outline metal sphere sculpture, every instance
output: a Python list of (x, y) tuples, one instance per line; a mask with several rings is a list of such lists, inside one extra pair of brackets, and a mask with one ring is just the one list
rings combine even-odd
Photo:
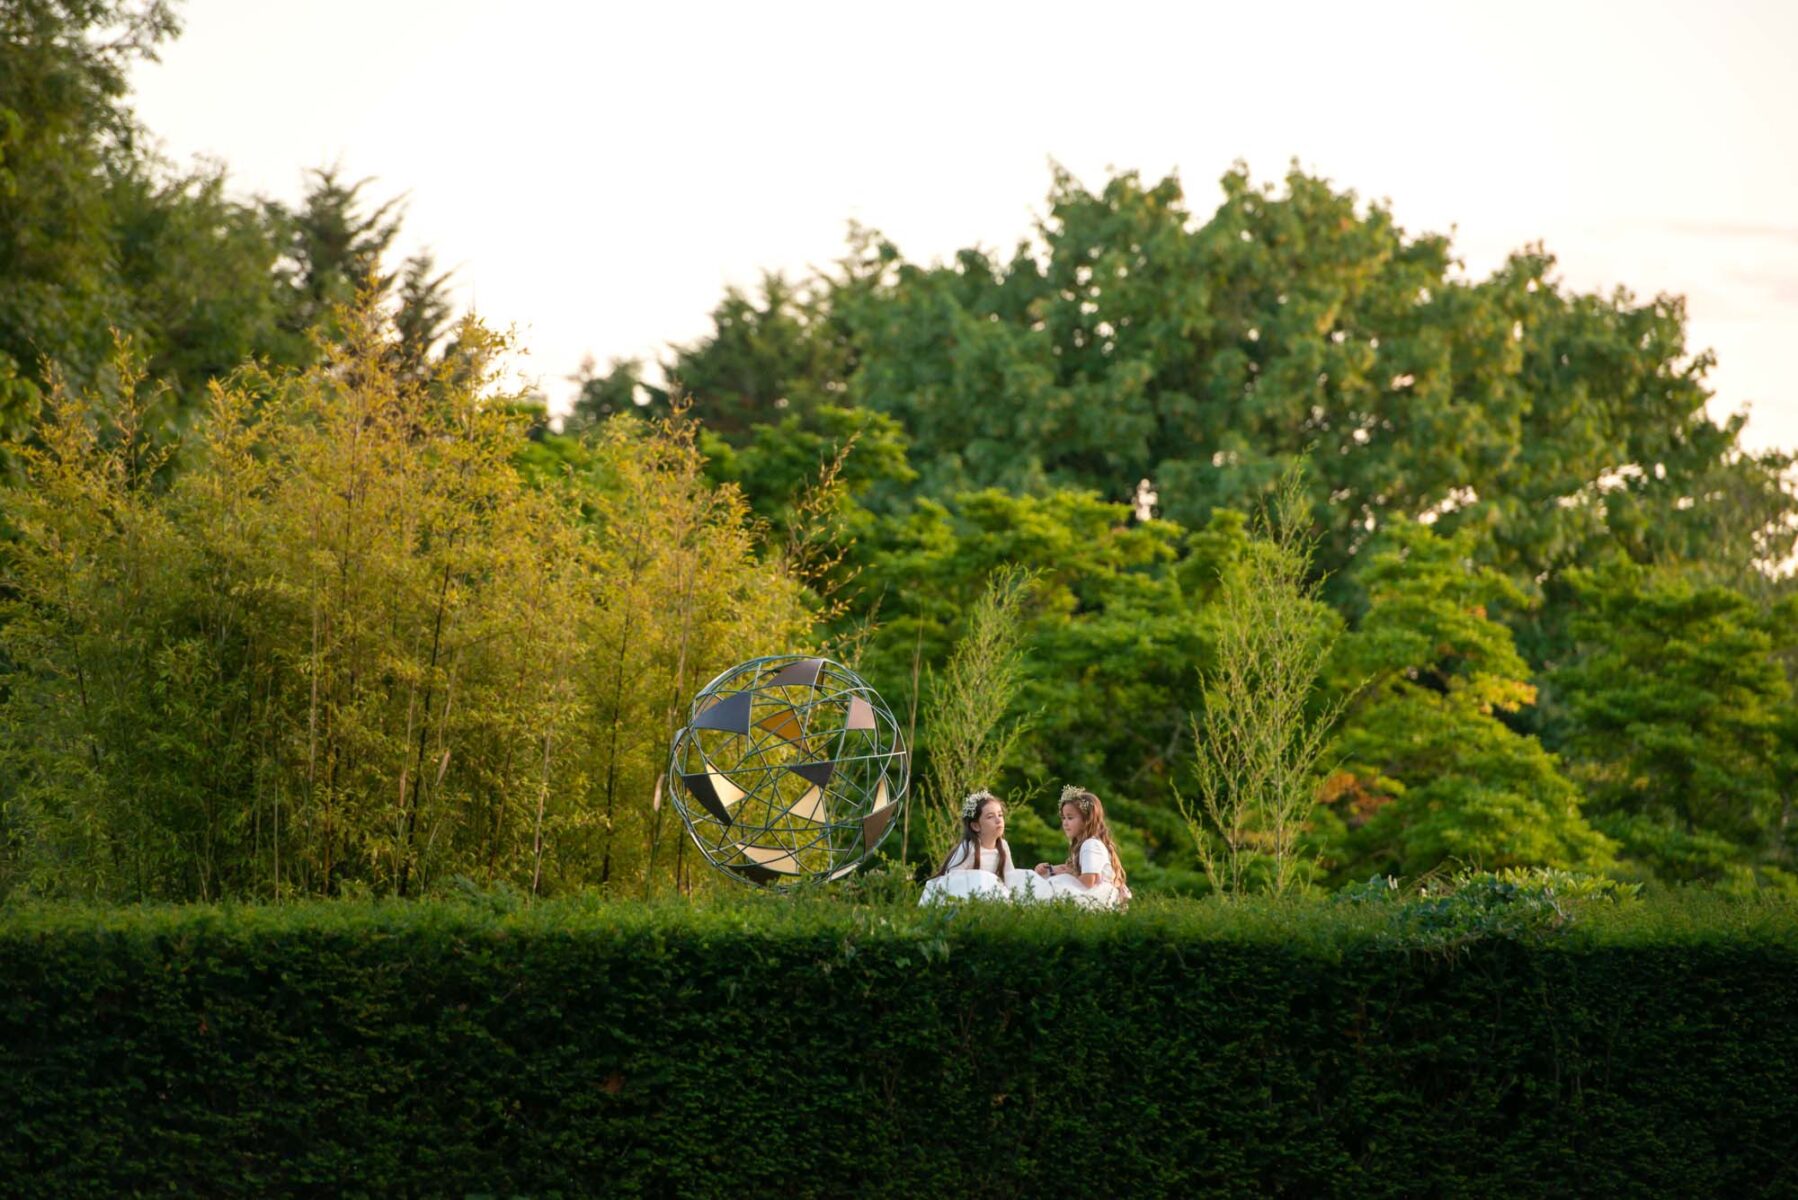
[(721, 673), (694, 696), (686, 723), (674, 736), (669, 769), (669, 796), (699, 850), (712, 865), (737, 879), (765, 886), (786, 887), (809, 881), (838, 879), (856, 869), (890, 833), (907, 794), (909, 757), (895, 718), (873, 688), (850, 669), (824, 658), (789, 655), (754, 659)]

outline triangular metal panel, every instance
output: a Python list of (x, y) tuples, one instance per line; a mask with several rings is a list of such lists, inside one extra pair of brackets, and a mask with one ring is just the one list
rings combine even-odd
[(744, 854), (764, 869), (782, 874), (800, 874), (804, 871), (791, 851), (780, 848), (773, 848), (744, 844), (741, 848)]
[(770, 678), (762, 683), (762, 687), (804, 686), (809, 687), (814, 686), (823, 666), (823, 659), (802, 659), (783, 668)]
[[(679, 777), (689, 792), (719, 821), (727, 827), (732, 823), (732, 816), (714, 785), (712, 775), (708, 773), (698, 774), (688, 774), (682, 773)], [(742, 795), (739, 791), (737, 799)]]
[(833, 761), (791, 764), (788, 769), (819, 788), (827, 787), (837, 764)]
[(714, 769), (710, 773), (714, 788), (719, 799), (727, 808), (733, 806), (743, 799), (746, 793), (731, 780), (720, 772)]
[(749, 692), (739, 692), (723, 698), (693, 718), (692, 727), (713, 729), (749, 735), (751, 698)]
[(827, 823), (828, 817), (822, 803), (822, 788), (812, 787), (789, 809), (790, 814), (803, 820), (819, 823)]
[(898, 806), (894, 804), (889, 804), (872, 812), (862, 820), (864, 849), (871, 851), (878, 842), (891, 820)]
[(802, 743), (805, 733), (794, 709), (784, 708), (756, 723), (758, 727), (769, 731), (789, 742)]
[(857, 696), (851, 698), (844, 727), (848, 730), (873, 730), (877, 728), (874, 709), (864, 697)]

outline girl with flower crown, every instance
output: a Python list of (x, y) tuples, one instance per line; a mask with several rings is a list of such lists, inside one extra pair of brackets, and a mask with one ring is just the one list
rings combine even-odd
[(974, 897), (1005, 899), (1010, 897), (1013, 886), (1029, 887), (1029, 873), (1016, 868), (1008, 844), (1004, 841), (1005, 807), (997, 797), (986, 791), (978, 791), (965, 798), (960, 811), (962, 837), (948, 855), (937, 875), (926, 882), (920, 904)]
[(1095, 794), (1071, 784), (1062, 791), (1060, 811), (1062, 831), (1068, 839), (1070, 852), (1066, 861), (1059, 864), (1040, 863), (1035, 869), (1037, 875), (1048, 882), (1055, 898), (1068, 898), (1087, 906), (1107, 908), (1121, 907), (1130, 899), (1124, 871), (1106, 821), (1102, 803)]

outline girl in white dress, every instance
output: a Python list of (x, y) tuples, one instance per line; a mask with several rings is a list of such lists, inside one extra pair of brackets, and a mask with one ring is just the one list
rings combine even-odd
[(1103, 908), (1120, 908), (1130, 899), (1124, 872), (1106, 822), (1102, 803), (1094, 793), (1074, 785), (1063, 789), (1061, 800), (1061, 826), (1070, 848), (1069, 858), (1062, 864), (1041, 863), (1035, 869), (1037, 875), (1048, 882), (1056, 899), (1067, 898), (1087, 906)]
[(960, 814), (962, 838), (950, 852), (938, 874), (926, 882), (920, 904), (926, 904), (955, 899), (974, 898), (1009, 899), (1014, 887), (1029, 887), (1029, 873), (1015, 867), (1008, 844), (1004, 841), (1005, 811), (1003, 803), (989, 792), (979, 791), (964, 799)]

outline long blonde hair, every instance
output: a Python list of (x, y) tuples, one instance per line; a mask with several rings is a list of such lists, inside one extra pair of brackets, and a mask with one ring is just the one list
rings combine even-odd
[(1060, 808), (1072, 806), (1080, 813), (1083, 823), (1079, 842), (1070, 840), (1068, 858), (1065, 865), (1076, 874), (1080, 874), (1078, 858), (1079, 843), (1090, 838), (1097, 838), (1109, 853), (1114, 881), (1121, 893), (1125, 888), (1125, 873), (1113, 839), (1108, 827), (1102, 803), (1095, 793), (1071, 784), (1062, 791)]
[[(972, 866), (976, 869), (980, 868), (978, 823), (988, 804), (999, 804), (1003, 809), (1003, 802), (990, 792), (980, 791), (969, 795), (963, 802), (963, 812), (967, 813), (971, 807), (971, 814), (962, 818), (962, 838), (949, 852), (937, 874), (942, 876), (947, 874), (952, 863), (965, 851)], [(1000, 879), (1005, 879), (1010, 864), (1005, 842), (1001, 837), (995, 847), (998, 854), (997, 872)]]

